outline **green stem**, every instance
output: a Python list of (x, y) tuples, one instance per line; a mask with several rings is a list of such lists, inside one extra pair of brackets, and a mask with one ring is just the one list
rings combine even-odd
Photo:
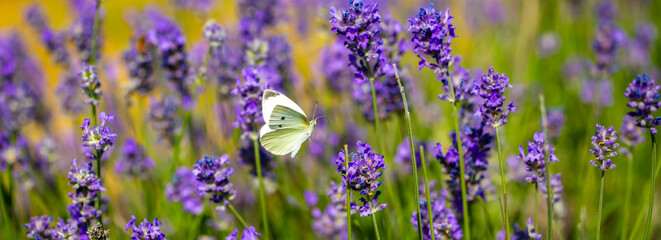
[(600, 239), (600, 232), (602, 213), (603, 200), (604, 190), (604, 183), (605, 171), (601, 171), (600, 192), (599, 202), (598, 217), (597, 229), (596, 238), (598, 240)]
[(544, 134), (544, 139), (547, 144), (544, 146), (544, 150), (545, 158), (547, 159), (545, 171), (546, 178), (547, 198), (547, 208), (548, 212), (547, 217), (547, 231), (548, 239), (553, 239), (553, 210), (552, 205), (553, 193), (550, 182), (551, 175), (550, 170), (551, 164), (551, 160), (549, 154), (549, 149), (550, 143), (548, 140), (548, 127), (547, 114), (545, 104), (544, 95), (540, 93), (539, 97), (540, 101), (540, 106), (542, 117), (542, 126)]
[(629, 226), (629, 216), (631, 197), (633, 173), (633, 150), (630, 146), (629, 148), (631, 152), (627, 156), (629, 166), (627, 170), (627, 182), (624, 202), (623, 215), (622, 227), (621, 234), (621, 240), (625, 240), (627, 233), (627, 226)]
[[(411, 167), (412, 165), (414, 184), (413, 189), (415, 198), (414, 202), (416, 206), (417, 214), (417, 221), (418, 233), (419, 239), (423, 239), (421, 214), (419, 200), (419, 184), (417, 170), (417, 164), (413, 137), (412, 128), (406, 95), (405, 90), (403, 86), (399, 77), (397, 68), (396, 64), (393, 64), (393, 68), (395, 69), (395, 75), (399, 88), (402, 98), (405, 111), (405, 117), (407, 124), (408, 135), (411, 158)], [(427, 188), (426, 190), (428, 205), (432, 203), (429, 202), (429, 191)], [(427, 184), (426, 173), (423, 177), (426, 186)], [(427, 167), (423, 166), (423, 169)], [(433, 237), (433, 232), (431, 234)], [(431, 214), (431, 211), (428, 213)], [(433, 228), (429, 229), (433, 230)]]
[[(534, 197), (535, 215), (535, 221), (534, 225), (535, 229), (538, 229), (538, 197), (539, 193), (538, 189), (538, 185), (536, 182), (534, 185), (535, 190)], [(548, 179), (548, 176), (547, 177)]]
[(90, 58), (88, 64), (90, 65), (94, 65), (96, 61), (95, 56), (96, 58), (96, 39), (98, 35), (98, 26), (99, 22), (98, 19), (99, 11), (101, 4), (102, 0), (97, 0), (96, 3), (95, 16), (94, 18), (93, 33), (90, 51)]
[[(0, 174), (0, 205), (2, 212), (3, 222), (2, 226), (6, 226), (8, 230), (6, 231), (9, 233), (9, 237), (13, 240), (13, 229), (11, 225), (11, 223), (9, 219), (7, 210), (5, 206), (5, 190), (3, 184), (2, 185), (3, 179), (2, 174)], [(7, 171), (9, 174), (9, 179), (13, 178), (12, 177), (11, 175), (11, 171)]]
[(96, 108), (97, 107), (93, 104), (90, 104), (91, 110), (91, 115), (92, 125), (97, 126)]
[(241, 216), (236, 210), (231, 203), (227, 205), (228, 208), (239, 222), (244, 229), (249, 227), (246, 223), (244, 219)]
[[(346, 204), (347, 218), (347, 222), (348, 240), (352, 240), (351, 221), (351, 217), (350, 196), (350, 192), (348, 187), (349, 185), (349, 181), (347, 178), (346, 183)], [(345, 169), (348, 169), (348, 161), (349, 157), (348, 150), (348, 145), (346, 144), (344, 145), (345, 161)]]
[(487, 208), (487, 204), (486, 202), (482, 202), (482, 207), (484, 215), (485, 224), (489, 233), (489, 235), (488, 235), (490, 239), (494, 239), (493, 233), (494, 233), (493, 227), (491, 224), (491, 220), (490, 215)]
[(655, 134), (650, 131), (650, 133), (652, 144), (652, 168), (651, 185), (648, 205), (648, 209), (646, 226), (645, 235), (644, 239), (648, 239), (651, 223), (653, 211), (654, 198), (655, 186), (655, 179), (656, 173), (655, 175), (654, 169), (656, 169), (656, 143)]
[[(101, 158), (105, 151), (101, 150), (97, 150), (96, 159), (96, 172), (98, 179), (102, 180), (101, 173)], [(97, 210), (101, 210), (101, 206), (102, 200), (101, 195), (101, 191), (97, 191), (97, 195), (96, 208)], [(101, 225), (103, 228), (103, 220), (102, 216), (103, 212), (102, 210), (98, 218), (98, 221)]]
[(259, 197), (261, 213), (262, 222), (264, 229), (264, 237), (266, 240), (270, 240), (270, 233), (268, 224), (265, 200), (264, 189), (264, 185), (262, 177), (261, 160), (260, 161), (259, 148), (260, 146), (258, 142), (258, 136), (256, 132), (252, 135), (253, 141), (254, 155), (255, 159), (257, 176), (258, 176), (259, 190)]
[(424, 147), (421, 144), (420, 149), (421, 164), (423, 171), (423, 178), (425, 189), (427, 204), (427, 210), (430, 217), (428, 217), (429, 219), (430, 230), (431, 240), (435, 240), (435, 236), (434, 231), (432, 208), (431, 206), (432, 204), (430, 196), (430, 191), (428, 183), (427, 170), (425, 159)]
[[(373, 211), (372, 214), (370, 214), (376, 237), (376, 240), (380, 240), (380, 236), (377, 223), (376, 221), (375, 214)], [(373, 207), (371, 199), (369, 201), (370, 209), (373, 209)]]
[(191, 110), (187, 110), (185, 114), (183, 124), (182, 122), (182, 127), (180, 131), (176, 136), (174, 140), (173, 147), (174, 147), (173, 152), (174, 163), (173, 166), (176, 166), (176, 163), (179, 162), (184, 165), (184, 162), (180, 162), (180, 151), (181, 147), (180, 146), (186, 131), (188, 125), (191, 118), (190, 116), (191, 114)]
[[(632, 234), (629, 237), (630, 240), (633, 240), (635, 235), (634, 233), (638, 232), (638, 231), (642, 224), (643, 220), (645, 216), (645, 212), (646, 212), (644, 208), (641, 208), (636, 219), (636, 221), (632, 230)], [(657, 175), (661, 172), (661, 166), (657, 165), (655, 172), (656, 176)], [(651, 199), (647, 199), (644, 201), (649, 201)], [(648, 202), (645, 202), (643, 205), (646, 203)]]
[(377, 104), (376, 100), (376, 96), (374, 84), (374, 79), (375, 78), (371, 77), (369, 79), (370, 83), (372, 98), (374, 116), (375, 126), (375, 132), (379, 146), (380, 150), (378, 151), (385, 152), (383, 146), (382, 141), (383, 141), (380, 136), (380, 122)]
[(500, 144), (499, 129), (497, 126), (495, 129), (497, 140), (498, 153), (499, 161), (500, 172), (501, 178), (501, 182), (503, 190), (503, 195), (502, 193), (503, 201), (503, 208), (504, 220), (506, 239), (509, 240), (510, 238), (510, 230), (508, 213), (507, 206), (507, 191), (505, 178), (503, 166), (502, 161), (502, 152)]

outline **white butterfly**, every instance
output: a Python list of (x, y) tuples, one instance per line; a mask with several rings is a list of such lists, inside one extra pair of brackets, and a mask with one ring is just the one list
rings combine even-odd
[(302, 143), (311, 136), (313, 129), (316, 124), (316, 119), (310, 121), (300, 107), (294, 102), (283, 94), (276, 91), (268, 89), (264, 91), (262, 98), (262, 112), (265, 124), (260, 130), (260, 141), (262, 146), (270, 152), (276, 155), (285, 155), (291, 153), (292, 159), (300, 149)]

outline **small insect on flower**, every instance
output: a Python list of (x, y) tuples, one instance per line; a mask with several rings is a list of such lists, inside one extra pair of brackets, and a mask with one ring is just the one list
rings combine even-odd
[(270, 152), (276, 155), (285, 155), (291, 153), (292, 159), (300, 149), (302, 143), (310, 137), (317, 122), (316, 118), (310, 121), (301, 108), (294, 102), (283, 94), (273, 90), (268, 89), (264, 91), (262, 98), (262, 114), (265, 124), (260, 130), (260, 141), (263, 147)]

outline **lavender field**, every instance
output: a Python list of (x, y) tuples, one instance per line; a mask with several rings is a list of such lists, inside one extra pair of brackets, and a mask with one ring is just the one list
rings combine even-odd
[(0, 239), (148, 240), (153, 239), (229, 240), (334, 239), (491, 239), (514, 240), (539, 239), (661, 239), (657, 129), (661, 123), (661, 82), (660, 1), (544, 0), (380, 0), (0, 0)]

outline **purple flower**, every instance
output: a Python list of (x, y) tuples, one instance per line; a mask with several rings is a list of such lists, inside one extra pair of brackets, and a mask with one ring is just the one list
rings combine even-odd
[(510, 179), (515, 181), (523, 185), (527, 184), (526, 177), (528, 176), (528, 172), (526, 171), (526, 167), (525, 163), (519, 160), (518, 156), (512, 155), (507, 156), (507, 161), (509, 168), (508, 174)]
[(79, 231), (78, 230), (78, 224), (73, 220), (69, 219), (66, 221), (60, 218), (59, 218), (57, 223), (56, 228), (51, 230), (53, 239), (77, 239)]
[(242, 84), (239, 78), (236, 80), (237, 86), (232, 92), (233, 95), (239, 96), (242, 100), (236, 112), (237, 116), (237, 119), (234, 123), (235, 128), (241, 127), (244, 132), (249, 132), (256, 131), (256, 125), (263, 122), (261, 110), (262, 95), (264, 91), (268, 86), (267, 81), (265, 81), (259, 77), (259, 73), (257, 69), (253, 67), (247, 67), (242, 70), (243, 82)]
[(629, 65), (636, 67), (644, 67), (650, 65), (650, 54), (652, 45), (657, 38), (657, 32), (656, 27), (654, 24), (647, 22), (638, 22), (636, 25), (636, 29), (632, 41), (628, 45), (628, 49), (627, 49)]
[[(556, 175), (552, 176), (551, 176), (547, 179), (550, 180), (550, 184), (552, 196), (552, 204), (554, 204), (560, 201), (562, 197), (563, 190), (563, 186), (561, 180), (561, 175), (562, 174), (558, 173)], [(547, 184), (541, 184), (539, 187), (540, 193), (541, 191), (544, 195), (547, 200), (548, 198), (548, 191), (546, 185)]]
[(353, 72), (348, 67), (349, 64), (346, 61), (351, 52), (346, 49), (342, 41), (338, 40), (322, 50), (319, 61), (319, 67), (325, 82), (329, 84), (331, 90), (338, 92), (349, 89), (349, 81), (346, 80), (353, 78)]
[[(450, 208), (446, 208), (444, 198), (440, 198), (438, 199), (432, 199), (431, 214), (429, 214), (426, 200), (420, 200), (420, 207), (422, 219), (422, 224), (423, 238), (427, 240), (431, 238), (432, 231), (430, 229), (429, 221), (432, 221), (433, 225), (433, 233), (436, 239), (446, 239), (450, 240), (453, 239), (458, 240), (463, 238), (463, 234), (457, 218)], [(410, 220), (417, 230), (417, 214), (414, 210)]]
[(198, 182), (195, 175), (193, 174), (192, 170), (184, 167), (179, 167), (171, 179), (171, 182), (166, 185), (165, 194), (168, 200), (169, 201), (180, 202), (183, 206), (184, 211), (197, 215), (201, 213), (203, 209), (202, 199), (197, 192)]
[(643, 128), (649, 128), (652, 134), (656, 134), (657, 131), (655, 127), (661, 123), (661, 117), (654, 118), (653, 113), (656, 112), (661, 104), (661, 96), (658, 92), (661, 86), (656, 85), (654, 79), (650, 79), (647, 74), (637, 75), (625, 91), (625, 95), (629, 100), (627, 107), (632, 109), (632, 111), (627, 113), (630, 116), (636, 118), (636, 126)]
[(10, 174), (18, 173), (20, 171), (26, 171), (30, 166), (30, 159), (28, 153), (28, 143), (26, 139), (19, 135), (15, 135), (15, 140), (12, 140), (12, 133), (0, 132), (0, 170), (5, 171), (7, 170), (7, 166), (11, 165), (14, 166), (14, 173)]
[(85, 103), (92, 104), (98, 107), (99, 103), (99, 99), (102, 97), (101, 84), (98, 78), (97, 72), (95, 66), (91, 65), (83, 64), (80, 74), (82, 82), (81, 81), (80, 87), (82, 90), (82, 94), (86, 95), (88, 98), (84, 100)]
[(187, 10), (191, 10), (199, 12), (208, 12), (212, 10), (216, 1), (217, 0), (170, 0), (170, 2), (174, 5), (179, 8), (182, 8)]
[(387, 204), (378, 205), (378, 197), (381, 193), (377, 188), (383, 183), (379, 179), (383, 174), (380, 170), (386, 169), (383, 155), (376, 154), (369, 144), (359, 141), (356, 144), (357, 151), (349, 154), (348, 169), (345, 165), (345, 153), (343, 149), (339, 152), (335, 162), (338, 167), (337, 171), (341, 173), (343, 182), (349, 182), (349, 189), (358, 192), (364, 196), (359, 200), (364, 204), (361, 206), (355, 206), (355, 209), (361, 212), (361, 216), (369, 216), (374, 213), (385, 208)]
[(92, 54), (92, 41), (95, 41), (95, 58), (98, 59), (101, 57), (102, 41), (103, 38), (101, 28), (104, 14), (100, 13), (98, 17), (99, 22), (96, 30), (97, 34), (96, 39), (93, 39), (94, 33), (94, 26), (96, 10), (96, 2), (88, 1), (74, 1), (75, 3), (74, 9), (78, 15), (76, 19), (72, 23), (69, 28), (69, 39), (73, 42), (82, 62), (89, 62)]
[(223, 45), (223, 44), (227, 37), (227, 33), (225, 29), (224, 29), (213, 20), (208, 20), (205, 25), (203, 31), (203, 35), (205, 39), (209, 45), (211, 49), (216, 49)]
[(20, 128), (30, 121), (35, 120), (37, 108), (37, 100), (35, 93), (30, 88), (27, 82), (23, 81), (18, 82), (8, 81), (3, 83), (0, 79), (0, 114), (4, 116), (0, 120), (0, 128), (1, 128), (10, 132), (16, 132), (20, 130)]
[(125, 225), (126, 227), (125, 232), (132, 228), (131, 240), (165, 240), (165, 234), (161, 232), (161, 228), (159, 227), (162, 223), (156, 217), (152, 223), (148, 222), (147, 218), (137, 226), (135, 225), (136, 221), (136, 217), (131, 215), (131, 220)]
[[(114, 144), (114, 139), (118, 134), (113, 133), (110, 128), (107, 124), (112, 123), (114, 119), (114, 115), (103, 112), (99, 114), (99, 118), (101, 121), (100, 125), (96, 126), (91, 126), (91, 121), (87, 117), (79, 128), (83, 131), (82, 135), (82, 139), (81, 146), (85, 147), (89, 147), (96, 150), (97, 154), (108, 151), (110, 147)], [(89, 158), (96, 156), (85, 156)]]
[(74, 190), (74, 192), (68, 194), (72, 200), (74, 204), (78, 204), (89, 205), (93, 206), (93, 204), (99, 191), (105, 191), (105, 188), (102, 186), (101, 179), (99, 179), (94, 171), (91, 163), (79, 166), (76, 159), (74, 159), (71, 167), (67, 177), (70, 185)]
[(390, 14), (386, 14), (380, 24), (380, 28), (382, 29), (383, 37), (384, 41), (383, 46), (383, 51), (392, 61), (399, 62), (402, 56), (409, 48), (408, 43), (401, 35), (402, 27), (399, 21), (393, 18)]
[[(514, 224), (513, 227), (511, 235), (510, 234), (510, 239), (515, 240), (538, 240), (542, 239), (542, 235), (536, 232), (533, 219), (532, 218), (528, 218), (526, 222), (527, 229), (520, 229), (517, 223)], [(497, 234), (496, 239), (501, 240), (502, 240), (506, 239), (505, 234), (506, 233), (502, 230)]]
[(75, 114), (81, 111), (82, 107), (82, 101), (80, 101), (79, 91), (76, 90), (79, 89), (80, 81), (79, 77), (74, 73), (74, 70), (70, 70), (61, 74), (59, 80), (58, 85), (55, 92), (59, 97), (58, 98), (60, 101), (60, 105), (67, 113), (71, 114)]
[[(257, 233), (255, 228), (252, 226), (249, 227), (244, 229), (242, 235), (241, 240), (258, 240), (257, 236), (261, 236), (261, 234)], [(224, 239), (227, 240), (237, 240), (238, 233), (239, 233), (237, 229), (235, 228), (233, 232)]]
[[(459, 65), (462, 59), (458, 56), (453, 59), (452, 63), (454, 66), (454, 70), (446, 76), (441, 74), (439, 77), (443, 84), (443, 88), (444, 94), (438, 95), (439, 99), (455, 104), (471, 97), (470, 94), (473, 85), (471, 77), (469, 70)], [(449, 82), (452, 82), (452, 87), (454, 92), (454, 96), (450, 96), (452, 92), (449, 85)], [(447, 80), (449, 76), (450, 80)]]
[(620, 145), (616, 142), (618, 138), (617, 133), (612, 126), (607, 129), (597, 123), (596, 127), (597, 131), (596, 130), (595, 136), (591, 137), (593, 148), (588, 150), (596, 157), (590, 161), (590, 164), (601, 169), (601, 171), (606, 171), (612, 169), (616, 167), (612, 162), (610, 158), (618, 155), (616, 150)]
[(27, 229), (27, 238), (32, 239), (41, 239), (48, 238), (52, 234), (52, 230), (49, 225), (53, 220), (53, 218), (49, 216), (45, 215), (43, 216), (31, 217), (29, 223), (25, 223), (23, 227)]
[(343, 239), (348, 239), (348, 236), (346, 224), (346, 212), (338, 205), (328, 204), (322, 213), (322, 211), (316, 208), (312, 210), (312, 215), (314, 219), (312, 224), (312, 228), (316, 236), (323, 239), (332, 239), (336, 240)]
[(528, 142), (528, 153), (526, 154), (522, 145), (519, 149), (520, 153), (517, 157), (518, 161), (523, 161), (526, 166), (526, 171), (530, 174), (524, 179), (528, 182), (535, 184), (543, 183), (546, 177), (545, 172), (547, 161), (547, 157), (545, 153), (545, 148), (549, 148), (548, 156), (551, 162), (557, 162), (559, 161), (557, 157), (554, 153), (555, 148), (551, 148), (549, 143), (546, 143), (545, 140), (544, 133), (540, 132), (534, 134), (534, 142)]
[(549, 137), (552, 139), (557, 139), (561, 134), (565, 124), (566, 120), (565, 114), (564, 113), (564, 109), (558, 108), (554, 109), (550, 109), (548, 112), (547, 118), (548, 130)]
[(304, 193), (304, 197), (305, 201), (308, 206), (313, 206), (317, 204), (318, 200), (318, 196), (313, 192), (309, 190), (305, 190)]
[(130, 48), (124, 52), (123, 59), (126, 66), (129, 77), (128, 89), (129, 93), (137, 92), (143, 94), (152, 90), (154, 84), (151, 79), (154, 72), (153, 65), (153, 60), (150, 52), (146, 49), (139, 49), (138, 43), (132, 43)]
[(613, 1), (609, 0), (604, 0), (599, 2), (598, 2), (596, 8), (595, 6), (595, 11), (598, 17), (598, 20), (602, 22), (609, 22), (615, 20), (616, 15), (618, 10), (616, 5)]
[[(397, 152), (393, 158), (396, 164), (407, 173), (411, 173), (411, 153), (409, 141), (408, 137), (405, 137), (401, 143), (397, 147)], [(416, 165), (420, 168), (421, 160), (420, 151), (418, 150), (420, 145), (427, 147), (427, 144), (423, 141), (416, 141), (414, 138), (414, 148), (419, 151), (415, 151), (416, 161)]]
[(204, 196), (206, 193), (211, 195), (210, 201), (216, 203), (220, 204), (217, 208), (221, 210), (235, 197), (236, 191), (229, 179), (235, 169), (224, 165), (229, 165), (229, 156), (225, 154), (219, 158), (214, 158), (205, 156), (194, 164), (192, 172), (195, 175), (198, 182), (197, 189), (199, 195)]
[(148, 12), (154, 27), (147, 32), (147, 41), (155, 46), (160, 54), (160, 63), (165, 72), (166, 78), (175, 86), (183, 101), (187, 102), (190, 97), (189, 87), (186, 81), (189, 76), (189, 68), (185, 46), (186, 40), (179, 27), (170, 19), (163, 15), (157, 11), (153, 10)]
[(596, 66), (598, 70), (607, 71), (612, 71), (613, 66), (617, 56), (617, 52), (618, 48), (624, 41), (623, 39), (625, 38), (624, 33), (616, 27), (613, 23), (609, 22), (605, 22), (600, 24), (595, 34), (595, 38), (592, 45), (595, 52), (596, 58)]
[(349, 10), (338, 11), (335, 7), (331, 7), (329, 13), (331, 17), (329, 21), (332, 26), (331, 31), (336, 33), (339, 38), (344, 38), (344, 45), (354, 54), (349, 56), (350, 64), (355, 67), (354, 78), (354, 82), (360, 84), (365, 82), (368, 78), (377, 76), (376, 72), (379, 68), (383, 42), (379, 35), (381, 31), (380, 27), (381, 17), (377, 8), (377, 4), (370, 4), (364, 5), (363, 0), (349, 0)]
[(158, 134), (161, 139), (167, 139), (173, 146), (175, 143), (175, 131), (179, 126), (179, 119), (177, 118), (177, 114), (179, 107), (174, 97), (168, 96), (163, 96), (161, 100), (157, 101), (152, 98), (150, 106), (149, 119), (151, 123), (152, 127)]
[(52, 58), (58, 65), (66, 67), (70, 64), (70, 54), (66, 46), (66, 32), (55, 32), (51, 29), (39, 4), (34, 4), (27, 8), (25, 14), (25, 18), (33, 29), (40, 34), (40, 38), (42, 43), (47, 49)]
[(126, 174), (130, 176), (144, 178), (147, 174), (150, 169), (154, 168), (154, 163), (152, 159), (147, 155), (145, 149), (140, 145), (132, 138), (129, 138), (125, 140), (121, 154), (122, 156), (115, 164), (115, 172), (118, 174)]
[[(254, 145), (253, 141), (249, 138), (249, 134), (245, 133), (240, 137), (241, 143), (241, 147), (239, 151), (239, 157), (238, 162), (245, 166), (248, 166), (250, 174), (255, 177), (257, 176), (257, 169), (255, 156)], [(266, 179), (264, 180), (271, 180), (275, 178), (274, 170), (276, 166), (276, 162), (271, 154), (262, 147), (258, 145), (259, 151), (261, 170), (262, 174)]]
[(274, 26), (283, 17), (281, 12), (283, 8), (280, 0), (238, 0), (239, 13), (241, 25), (252, 25), (249, 32), (248, 36), (258, 36), (262, 34), (261, 30), (264, 28)]
[[(374, 82), (375, 93), (379, 116), (380, 119), (387, 119), (392, 113), (403, 112), (404, 108), (399, 87), (393, 72), (392, 76), (388, 74), (383, 75), (383, 80)], [(374, 115), (372, 98), (370, 85), (364, 84), (359, 85), (355, 85), (352, 94), (357, 103), (360, 107), (364, 117), (371, 121), (375, 119)], [(406, 85), (408, 78), (402, 78), (402, 84)]]
[[(409, 19), (409, 31), (413, 36), (411, 40), (414, 45), (413, 49), (420, 59), (419, 66), (419, 70), (425, 67), (429, 67), (437, 74), (445, 73), (452, 59), (451, 51), (452, 49), (450, 45), (453, 38), (458, 37), (455, 33), (455, 27), (452, 23), (453, 16), (450, 15), (449, 8), (443, 13), (435, 10), (434, 5), (430, 3), (426, 8), (421, 8), (418, 14), (415, 18)], [(433, 60), (425, 58), (430, 56)]]
[(632, 117), (625, 115), (619, 132), (622, 138), (622, 142), (628, 147), (634, 147), (644, 141), (642, 134), (644, 134), (643, 129), (636, 126), (636, 119)]
[(494, 71), (493, 67), (490, 66), (488, 74), (482, 74), (480, 79), (475, 82), (475, 86), (472, 91), (472, 94), (477, 94), (482, 98), (483, 102), (480, 106), (480, 110), (475, 113), (476, 116), (481, 116), (486, 124), (495, 128), (503, 126), (507, 123), (507, 117), (510, 112), (516, 111), (513, 100), (504, 108), (504, 104), (506, 99), (504, 95), (506, 88), (510, 88), (513, 86), (509, 84), (509, 77), (505, 74), (500, 74)]

